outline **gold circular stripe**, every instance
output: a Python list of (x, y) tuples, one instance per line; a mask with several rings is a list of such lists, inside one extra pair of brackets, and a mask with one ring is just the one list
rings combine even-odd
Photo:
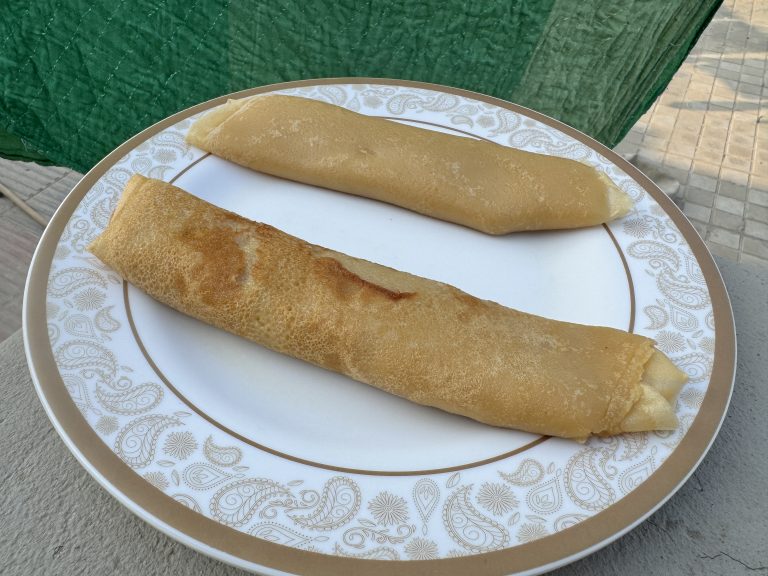
[[(212, 99), (166, 118), (123, 143), (89, 171), (64, 200), (42, 236), (28, 274), (23, 314), (25, 349), (35, 385), (48, 414), (65, 441), (84, 466), (94, 468), (102, 477), (96, 479), (122, 501), (129, 500), (142, 511), (141, 516), (161, 523), (159, 528), (177, 539), (176, 530), (193, 541), (192, 546), (231, 564), (249, 563), (253, 569), (260, 566), (289, 573), (328, 576), (350, 573), (366, 576), (390, 576), (395, 568), (401, 576), (430, 574), (450, 576), (506, 574), (544, 568), (553, 569), (610, 543), (661, 506), (691, 475), (711, 445), (724, 418), (733, 388), (736, 354), (736, 343), (733, 316), (723, 280), (703, 241), (674, 203), (646, 176), (614, 152), (575, 129), (535, 111), (495, 98), (466, 90), (415, 81), (344, 77), (287, 82), (250, 89)], [(716, 336), (714, 364), (708, 389), (696, 418), (675, 450), (647, 480), (622, 499), (601, 512), (561, 532), (516, 547), (475, 556), (398, 563), (334, 556), (287, 547), (250, 536), (196, 513), (147, 483), (104, 444), (76, 407), (63, 382), (54, 359), (47, 331), (45, 306), (47, 282), (56, 245), (70, 217), (86, 193), (106, 171), (141, 142), (187, 117), (224, 103), (230, 98), (240, 98), (288, 88), (334, 84), (382, 84), (434, 90), (472, 98), (521, 113), (570, 135), (618, 165), (657, 201), (685, 237), (699, 264), (713, 304)]]
[(636, 301), (634, 284), (630, 269), (625, 255), (615, 236), (606, 223), (602, 224), (602, 225), (613, 243), (619, 255), (626, 275), (630, 300), (630, 314), (629, 323), (627, 331), (630, 333), (634, 332), (636, 308)]
[(186, 166), (175, 175), (168, 183), (172, 184), (179, 178), (195, 166), (210, 156), (212, 155), (209, 151)]

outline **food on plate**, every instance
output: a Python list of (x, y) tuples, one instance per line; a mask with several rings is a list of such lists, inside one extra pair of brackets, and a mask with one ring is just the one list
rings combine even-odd
[(302, 241), (267, 224), (254, 222), (206, 202), (170, 184), (136, 175), (129, 180), (105, 231), (89, 245), (89, 250), (133, 285), (172, 308), (267, 347), (342, 374), (404, 398), (493, 425), (582, 440), (592, 434), (608, 435), (648, 430), (669, 430), (678, 426), (673, 404), (686, 376), (647, 338), (610, 328), (579, 325), (532, 315), (472, 296), (452, 286), (396, 270)]
[(602, 173), (591, 166), (571, 159), (533, 153), (486, 141), (438, 132), (365, 115), (319, 101), (292, 96), (269, 95), (230, 101), (204, 115), (193, 124), (186, 137), (190, 144), (237, 164), (276, 176), (395, 204), (426, 215), (467, 226), (491, 234), (504, 234), (516, 231), (577, 228), (601, 224), (625, 215), (633, 208), (631, 198)]

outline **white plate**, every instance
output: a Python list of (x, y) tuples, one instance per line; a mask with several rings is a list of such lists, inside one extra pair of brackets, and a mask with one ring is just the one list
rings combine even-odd
[[(186, 146), (183, 135), (199, 113), (225, 101), (221, 98), (177, 114), (129, 140), (95, 167), (70, 194), (46, 231), (30, 270), (25, 305), (25, 334), (30, 365), (41, 399), (58, 431), (89, 472), (134, 512), (186, 544), (238, 566), (266, 573), (386, 573), (397, 559), (399, 572), (416, 574), (433, 567), (440, 573), (536, 573), (573, 560), (608, 543), (646, 517), (681, 485), (706, 452), (724, 416), (732, 385), (735, 354), (732, 315), (720, 277), (702, 242), (675, 206), (635, 169), (589, 138), (540, 114), (491, 98), (454, 89), (404, 82), (345, 79), (284, 84), (240, 93), (236, 97), (274, 91), (323, 100), (367, 114), (589, 163), (604, 171), (635, 200), (635, 210), (623, 220), (588, 229), (494, 237), (377, 202), (258, 174)], [(105, 226), (125, 182), (134, 173), (165, 179), (208, 201), (320, 245), (454, 285), (474, 295), (537, 314), (580, 323), (612, 326), (652, 337), (691, 378), (678, 401), (679, 431), (590, 440), (586, 445), (495, 428), (408, 402), (346, 378), (270, 351), (175, 312), (126, 284), (84, 249)]]

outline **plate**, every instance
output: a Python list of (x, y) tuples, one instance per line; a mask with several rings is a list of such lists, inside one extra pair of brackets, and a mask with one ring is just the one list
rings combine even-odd
[[(635, 168), (585, 135), (536, 112), (490, 97), (446, 87), (402, 81), (359, 79), (333, 79), (286, 83), (235, 93), (233, 99), (272, 91), (321, 100), (389, 120), (586, 162), (606, 173), (634, 199), (634, 211), (622, 220), (587, 229), (494, 237), (382, 203), (255, 173), (185, 145), (184, 135), (195, 118), (229, 98), (221, 97), (171, 116), (127, 141), (91, 170), (65, 200), (45, 232), (30, 268), (24, 307), (25, 342), (30, 368), (41, 400), (56, 429), (81, 463), (106, 489), (147, 522), (193, 548), (240, 567), (267, 574), (384, 574), (396, 567), (401, 574), (535, 574), (565, 564), (604, 546), (646, 518), (678, 489), (703, 458), (724, 417), (733, 384), (735, 345), (732, 313), (721, 278), (701, 239), (673, 203)], [(677, 404), (679, 430), (590, 439), (586, 444), (496, 428), (414, 404), (235, 337), (166, 308), (123, 281), (84, 249), (105, 226), (125, 183), (134, 172), (169, 181), (217, 205), (269, 224), (316, 244), (454, 285), (472, 294), (536, 314), (580, 323), (612, 326), (649, 336), (690, 376)]]

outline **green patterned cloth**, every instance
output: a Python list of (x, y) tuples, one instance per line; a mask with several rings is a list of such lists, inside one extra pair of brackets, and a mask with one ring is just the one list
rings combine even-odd
[(0, 4), (0, 156), (54, 163), (85, 171), (128, 137), (166, 116), (191, 105), (233, 91), (276, 82), (309, 78), (355, 76), (399, 78), (439, 83), (482, 92), (530, 107), (566, 122), (610, 146), (616, 144), (665, 87), (720, 4), (720, 0), (418, 0), (242, 0), (6, 0)]

